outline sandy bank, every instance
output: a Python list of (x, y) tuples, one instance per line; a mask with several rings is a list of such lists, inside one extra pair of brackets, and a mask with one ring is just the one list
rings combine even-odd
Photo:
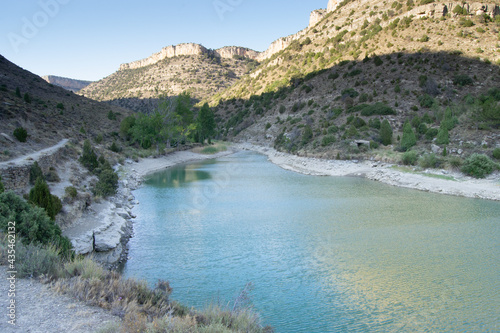
[(236, 144), (234, 148), (259, 152), (267, 156), (271, 162), (287, 170), (309, 175), (334, 176), (358, 176), (395, 186), (415, 189), (423, 191), (451, 195), (500, 201), (500, 172), (496, 172), (485, 179), (475, 179), (458, 172), (451, 172), (443, 170), (425, 170), (417, 172), (403, 172), (394, 168), (392, 164), (370, 161), (352, 161), (326, 160), (314, 158), (302, 157), (276, 151), (272, 148), (246, 144)]

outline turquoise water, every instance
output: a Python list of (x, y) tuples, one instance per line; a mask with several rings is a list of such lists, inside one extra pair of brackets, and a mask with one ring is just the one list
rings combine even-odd
[(151, 177), (135, 194), (140, 203), (133, 211), (138, 216), (134, 226), (135, 235), (130, 242), (129, 260), (124, 269), (125, 276), (147, 279), (152, 285), (159, 279), (169, 280), (174, 290), (172, 298), (201, 309), (209, 303), (233, 300), (248, 283), (252, 283), (252, 304), (261, 315), (264, 324), (273, 326), (277, 332), (500, 332), (500, 203), (440, 195), (393, 187), (357, 178), (316, 177), (302, 175), (283, 170), (267, 161), (266, 157), (254, 153), (242, 152), (216, 160), (175, 167)]

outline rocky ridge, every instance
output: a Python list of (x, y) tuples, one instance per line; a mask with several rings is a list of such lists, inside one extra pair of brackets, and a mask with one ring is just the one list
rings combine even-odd
[(229, 59), (234, 57), (232, 56), (240, 56), (251, 59), (257, 59), (258, 52), (243, 47), (231, 46), (224, 47), (216, 50), (208, 49), (202, 45), (193, 43), (183, 43), (176, 45), (171, 45), (164, 48), (159, 52), (147, 58), (129, 63), (123, 64), (120, 66), (120, 70), (135, 69), (155, 64), (165, 59), (182, 56), (210, 55)]
[(56, 76), (52, 75), (47, 75), (49, 76), (42, 76), (43, 79), (49, 83), (63, 88), (70, 91), (75, 92), (76, 92), (86, 87), (92, 83), (92, 81), (89, 81), (79, 80), (63, 77)]

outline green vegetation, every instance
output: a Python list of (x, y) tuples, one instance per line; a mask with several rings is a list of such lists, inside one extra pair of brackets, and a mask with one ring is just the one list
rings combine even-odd
[(15, 221), (16, 233), (27, 244), (31, 243), (38, 244), (51, 244), (57, 247), (63, 255), (70, 255), (71, 243), (67, 238), (62, 236), (60, 229), (48, 215), (46, 210), (30, 204), (12, 192), (10, 191), (0, 194), (0, 229), (7, 233), (10, 222)]
[(89, 140), (85, 140), (84, 142), (82, 155), (79, 160), (82, 165), (86, 167), (89, 171), (93, 172), (97, 168), (99, 164), (97, 158), (97, 156), (94, 151)]
[(25, 93), (24, 96), (24, 101), (29, 104), (31, 104), (32, 100), (29, 94), (27, 93)]
[(402, 151), (406, 151), (410, 149), (412, 147), (416, 145), (417, 140), (411, 124), (408, 121), (404, 123), (403, 130), (403, 135), (401, 139), (400, 148)]
[(36, 161), (31, 165), (30, 170), (29, 184), (34, 185), (38, 178), (44, 179), (44, 176), (42, 170), (39, 165)]
[(360, 104), (356, 106), (352, 107), (347, 110), (348, 113), (357, 112), (361, 111), (361, 115), (366, 117), (370, 116), (379, 115), (395, 115), (396, 111), (390, 107), (383, 103), (379, 102), (376, 103), (371, 105), (365, 104)]
[(208, 139), (208, 144), (211, 144), (211, 138), (215, 135), (216, 125), (213, 112), (207, 103), (205, 103), (200, 110), (197, 119), (197, 130), (199, 141), (203, 144), (205, 141), (205, 139)]
[(462, 167), (462, 172), (466, 174), (475, 178), (484, 178), (490, 174), (496, 169), (500, 169), (500, 166), (496, 163), (492, 161), (489, 157), (483, 154), (474, 154), (467, 158)]
[(1, 194), (5, 191), (4, 184), (2, 182), (2, 178), (0, 174), (0, 194)]
[(36, 181), (34, 187), (30, 190), (29, 195), (29, 202), (39, 207), (44, 209), (49, 217), (55, 222), (55, 216), (60, 212), (62, 208), (62, 204), (60, 199), (56, 196), (51, 194), (48, 186), (44, 179), (40, 177)]
[[(494, 152), (492, 153), (494, 158), (496, 159), (500, 159), (500, 148), (496, 148), (492, 151)], [(1, 177), (0, 180), (1, 182)]]
[(402, 157), (402, 161), (404, 165), (415, 165), (418, 159), (418, 154), (416, 151), (412, 150), (405, 152)]
[(19, 142), (26, 142), (28, 134), (26, 129), (22, 127), (19, 127), (14, 130), (13, 134)]
[(98, 178), (98, 182), (96, 184), (93, 192), (96, 196), (107, 197), (116, 193), (118, 186), (118, 175), (109, 167), (104, 167), (104, 169), (100, 171)]
[(382, 144), (386, 146), (392, 144), (393, 136), (393, 131), (387, 119), (384, 119), (380, 127), (380, 140)]

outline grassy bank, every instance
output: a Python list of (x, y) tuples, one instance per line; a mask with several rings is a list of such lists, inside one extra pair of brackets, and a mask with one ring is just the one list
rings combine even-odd
[[(64, 259), (57, 248), (50, 245), (28, 244), (18, 241), (16, 245), (16, 268), (19, 278), (31, 277), (39, 279), (42, 283), (51, 283), (54, 291), (69, 295), (86, 303), (106, 309), (122, 319), (120, 325), (104, 326), (100, 332), (148, 332), (152, 333), (169, 332), (272, 332), (270, 327), (262, 327), (259, 317), (252, 309), (248, 301), (248, 288), (244, 289), (235, 301), (224, 304), (213, 304), (202, 310), (191, 309), (170, 299), (172, 289), (167, 281), (159, 281), (154, 288), (150, 288), (146, 282), (133, 279), (125, 279), (118, 272), (106, 270), (90, 258), (76, 257), (69, 259)], [(8, 264), (8, 241), (4, 234), (0, 234), (0, 264), (4, 265)]]
[(193, 151), (193, 152), (201, 154), (211, 155), (216, 154), (220, 152), (227, 151), (228, 147), (228, 143), (226, 142), (218, 141), (214, 141), (213, 144), (207, 146), (201, 147), (197, 147), (191, 150)]

